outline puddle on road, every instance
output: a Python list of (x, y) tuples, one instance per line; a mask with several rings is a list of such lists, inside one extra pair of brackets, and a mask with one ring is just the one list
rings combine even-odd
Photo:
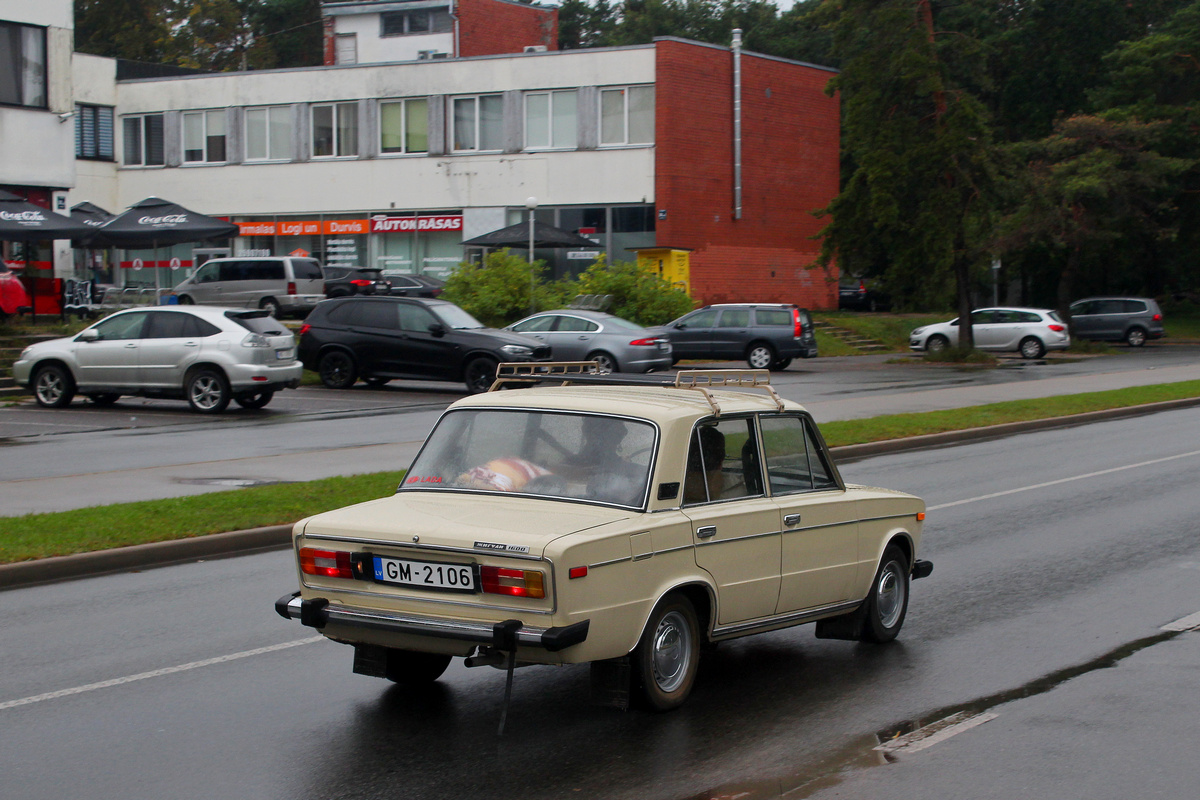
[(834, 787), (859, 770), (885, 765), (899, 760), (897, 755), (879, 747), (928, 727), (937, 728), (983, 716), (991, 709), (1011, 702), (1046, 693), (1075, 678), (1097, 670), (1115, 667), (1122, 661), (1140, 651), (1178, 636), (1183, 631), (1171, 630), (1130, 642), (1087, 662), (1058, 670), (1019, 687), (962, 704), (936, 709), (920, 717), (895, 723), (870, 735), (861, 736), (801, 771), (763, 779), (726, 784), (679, 800), (802, 800), (822, 790)]
[(176, 478), (173, 482), (180, 484), (221, 486), (233, 488), (241, 488), (284, 484), (292, 481), (249, 478), (240, 478), (230, 477), (228, 478)]

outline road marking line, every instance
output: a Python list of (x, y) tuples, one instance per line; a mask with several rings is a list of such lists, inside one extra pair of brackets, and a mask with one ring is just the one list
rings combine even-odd
[(1048, 487), (1148, 466), (1200, 455), (1200, 450), (1189, 452), (1113, 468), (1027, 486), (936, 505), (928, 507), (926, 511), (934, 511), (970, 503)]
[(1200, 629), (1200, 611), (1191, 615), (1182, 618), (1163, 626), (1160, 630), (1178, 632), (1195, 630)]
[(323, 640), (324, 636), (317, 636), (202, 660), (114, 679), (94, 683), (0, 703), (0, 710), (22, 706), (44, 701), (130, 683), (142, 680), (191, 670), (282, 650)]
[(971, 715), (966, 712), (960, 712), (944, 719), (925, 726), (919, 729), (877, 746), (872, 749), (888, 753), (906, 752), (911, 753), (926, 749), (953, 736), (999, 717), (994, 713), (983, 713)]

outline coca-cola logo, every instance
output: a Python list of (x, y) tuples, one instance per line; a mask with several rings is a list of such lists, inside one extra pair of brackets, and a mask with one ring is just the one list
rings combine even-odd
[(47, 220), (46, 216), (40, 212), (32, 210), (17, 212), (0, 211), (0, 220), (19, 222), (42, 222)]
[(139, 218), (138, 223), (144, 225), (182, 224), (187, 223), (187, 216), (184, 214), (175, 214), (158, 217), (151, 217), (147, 216)]

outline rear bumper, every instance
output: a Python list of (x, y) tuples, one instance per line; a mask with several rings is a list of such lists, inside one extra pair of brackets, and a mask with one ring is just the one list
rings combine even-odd
[[(275, 604), (276, 612), (286, 619), (296, 619), (306, 626), (321, 629), (330, 624), (348, 627), (445, 639), (481, 645), (493, 645), (497, 639), (496, 627), (506, 623), (495, 623), (440, 619), (366, 609), (342, 605), (333, 605), (323, 598), (313, 598), (302, 600), (297, 592), (280, 598)], [(564, 627), (541, 628), (522, 624), (516, 631), (516, 646), (544, 649), (549, 652), (558, 652), (586, 640), (590, 620), (586, 620)]]
[(298, 360), (275, 365), (235, 364), (226, 368), (231, 387), (235, 392), (250, 391), (275, 391), (298, 386), (302, 378), (304, 366)]

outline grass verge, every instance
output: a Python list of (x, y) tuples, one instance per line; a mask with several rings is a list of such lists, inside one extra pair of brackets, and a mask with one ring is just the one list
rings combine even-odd
[[(180, 498), (111, 505), (61, 512), (0, 518), (0, 564), (271, 525), (288, 524), (315, 513), (391, 494), (403, 475), (401, 470), (298, 483), (248, 488)], [(1068, 415), (1200, 396), (1200, 381), (1183, 382), (1019, 401), (1011, 401), (952, 410), (890, 415), (864, 419), (827, 422), (820, 427), (828, 444), (834, 447)]]

